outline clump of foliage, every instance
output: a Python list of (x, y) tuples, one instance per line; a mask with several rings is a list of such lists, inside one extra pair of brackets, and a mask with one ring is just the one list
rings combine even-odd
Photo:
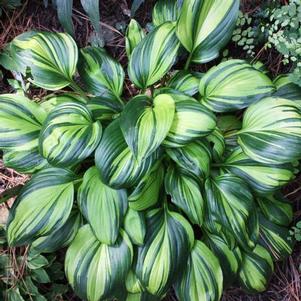
[[(3, 54), (11, 63), (5, 66), (21, 73), (26, 84), (49, 91), (48, 95), (37, 102), (31, 101), (25, 93), (0, 95), (0, 147), (3, 151), (5, 165), (33, 176), (20, 192), (10, 211), (7, 227), (7, 238), (10, 246), (29, 245), (32, 254), (50, 253), (66, 246), (65, 270), (69, 283), (80, 298), (90, 301), (107, 300), (161, 300), (173, 286), (180, 301), (219, 300), (224, 287), (235, 284), (250, 292), (264, 291), (273, 271), (273, 261), (280, 260), (292, 252), (292, 242), (289, 238), (289, 225), (292, 219), (292, 208), (280, 192), (281, 187), (294, 178), (296, 164), (301, 157), (301, 140), (300, 89), (284, 76), (273, 81), (263, 72), (260, 64), (251, 65), (243, 60), (229, 60), (212, 67), (205, 75), (190, 71), (191, 63), (200, 64), (214, 60), (231, 37), (238, 16), (239, 4), (238, 0), (211, 1), (206, 4), (200, 0), (168, 1), (159, 0), (153, 9), (154, 30), (146, 35), (137, 22), (132, 21), (127, 31), (128, 76), (137, 89), (137, 96), (127, 100), (123, 91), (125, 73), (121, 65), (107, 54), (104, 49), (96, 47), (78, 48), (71, 36), (63, 33), (29, 32), (16, 37)], [(183, 70), (170, 71), (179, 57), (180, 49), (188, 54)]]

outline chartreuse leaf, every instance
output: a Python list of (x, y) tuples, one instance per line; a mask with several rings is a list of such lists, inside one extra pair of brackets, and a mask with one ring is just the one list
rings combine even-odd
[(101, 179), (105, 184), (117, 189), (137, 185), (144, 175), (146, 175), (151, 169), (154, 164), (158, 159), (159, 151), (155, 152), (143, 161), (138, 162), (130, 149), (127, 145), (119, 125), (120, 120), (116, 119), (107, 127), (100, 143), (96, 151), (95, 158), (96, 165), (100, 173)]
[(195, 95), (198, 92), (200, 80), (200, 75), (196, 76), (196, 75), (184, 70), (179, 70), (181, 71), (177, 71), (175, 75), (170, 79), (168, 83), (168, 87), (179, 91), (191, 96)]
[(220, 225), (232, 234), (243, 249), (249, 250), (255, 247), (258, 237), (258, 218), (255, 209), (256, 209), (252, 194), (247, 184), (243, 180), (232, 174), (224, 174), (211, 179), (212, 178), (207, 179), (205, 184), (206, 200), (207, 209), (205, 217), (205, 226), (209, 229), (215, 229), (215, 224)]
[(144, 289), (142, 286), (140, 281), (133, 270), (131, 269), (128, 274), (125, 283), (127, 292), (132, 293), (130, 294), (135, 294), (140, 293), (144, 291)]
[(104, 49), (97, 47), (88, 47), (81, 50), (78, 68), (81, 80), (84, 84), (85, 88), (88, 92), (101, 97), (108, 100), (114, 99), (118, 98), (121, 103), (120, 97), (123, 91), (124, 73), (123, 69), (119, 62), (116, 61), (108, 55)]
[(239, 7), (239, 0), (224, 0), (222, 6), (219, 0), (202, 1), (204, 0), (184, 0), (183, 6), (181, 12), (177, 25), (177, 35), (182, 44), (190, 54), (192, 62), (203, 63), (213, 60), (218, 57), (220, 49), (222, 49), (230, 39), (238, 17)]
[(204, 179), (209, 176), (210, 169), (211, 155), (210, 149), (208, 144), (201, 140), (196, 140), (180, 148), (166, 148), (166, 152), (171, 159), (180, 167), (183, 169), (185, 169), (201, 179)]
[(260, 227), (260, 233), (259, 240), (260, 244), (264, 246), (268, 250), (275, 261), (282, 260), (288, 256), (292, 253), (293, 246), (293, 242), (290, 236), (288, 227), (283, 227), (271, 222), (265, 218), (262, 214), (259, 215)]
[(241, 253), (239, 247), (236, 247), (232, 250), (222, 236), (214, 234), (207, 233), (205, 237), (205, 243), (211, 250), (218, 259), (222, 269), (223, 275), (223, 283), (224, 287), (227, 287), (233, 283), (237, 276), (240, 266), (242, 258)]
[(163, 145), (167, 147), (181, 147), (190, 142), (199, 138), (210, 134), (214, 129), (216, 125), (216, 118), (212, 112), (205, 107), (199, 103), (188, 98), (187, 100), (182, 100), (176, 101), (176, 109), (174, 119), (169, 132), (166, 138), (163, 142)]
[(15, 94), (1, 94), (0, 99), (0, 148), (5, 150), (24, 151), (30, 151), (38, 146), (38, 142), (37, 144), (39, 134), (41, 127), (46, 117), (46, 112), (36, 103), (21, 95)]
[(270, 220), (271, 222), (281, 226), (287, 226), (292, 222), (293, 218), (293, 213), (292, 206), (288, 201), (288, 200), (283, 197), (281, 193), (280, 194), (279, 192), (274, 195), (270, 195), (259, 197), (257, 198), (257, 202), (260, 208), (266, 219)]
[(72, 102), (66, 102), (57, 106), (50, 112), (45, 121), (40, 134), (40, 142), (39, 140), (41, 154), (53, 165), (68, 166), (76, 164), (89, 156), (94, 151), (100, 140), (102, 132), (102, 127), (99, 121), (94, 122), (91, 113), (84, 104)]
[(242, 148), (238, 148), (233, 151), (221, 166), (226, 170), (240, 177), (245, 181), (251, 186), (253, 190), (260, 194), (264, 194), (271, 193), (277, 190), (282, 186), (288, 183), (294, 177), (293, 170), (292, 166), (288, 164), (276, 165), (271, 164), (267, 165), (253, 160), (248, 157), (241, 149)]
[(50, 90), (59, 90), (73, 83), (73, 77), (75, 73), (78, 57), (78, 50), (75, 41), (68, 34), (60, 33), (41, 32), (28, 35), (20, 35), (13, 40), (13, 44), (18, 48), (19, 55), (22, 59), (24, 64), (30, 67), (33, 78), (33, 83), (38, 86)]
[(271, 80), (265, 75), (253, 67), (245, 61), (241, 60), (228, 60), (210, 69), (201, 79), (199, 87), (199, 91), (201, 96), (201, 102), (210, 109), (216, 112), (226, 112), (233, 111), (247, 107), (254, 102), (272, 94), (274, 90), (274, 86)]
[(201, 300), (216, 301), (220, 300), (223, 286), (223, 274), (218, 260), (216, 257), (204, 243), (200, 241), (196, 241), (190, 255), (189, 254), (188, 262), (175, 285), (176, 294), (179, 300), (196, 301)]
[(143, 212), (134, 210), (130, 208), (129, 208), (125, 216), (124, 221), (124, 228), (127, 233), (131, 239), (132, 243), (136, 245), (143, 245), (144, 240), (146, 231), (145, 219), (144, 214)]
[(190, 225), (184, 217), (177, 213), (170, 211), (166, 208), (162, 209), (155, 209), (146, 213), (146, 227), (147, 231), (144, 245), (138, 248), (138, 255), (136, 267), (136, 273), (142, 284), (149, 293), (156, 296), (161, 297), (165, 294), (180, 274), (187, 263), (187, 259), (194, 242), (194, 236), (193, 231)]
[(126, 51), (128, 58), (130, 57), (135, 47), (145, 38), (145, 34), (139, 23), (134, 19), (131, 19), (131, 20), (127, 28), (125, 36), (125, 43)]
[(146, 158), (159, 148), (160, 145), (167, 135), (173, 122), (175, 111), (175, 103), (172, 97), (167, 94), (160, 94), (154, 98), (153, 103), (149, 97), (141, 95), (137, 96), (127, 103), (121, 115), (120, 126), (126, 141), (138, 162)]
[(159, 162), (155, 164), (151, 171), (145, 175), (131, 193), (128, 198), (129, 203), (129, 207), (135, 210), (140, 211), (145, 210), (155, 205), (158, 201), (159, 197), (159, 193), (163, 182), (164, 174), (164, 169), (161, 163)]
[(65, 262), (65, 269), (67, 278), (70, 284), (79, 297), (85, 300), (90, 301), (106, 300), (115, 296), (119, 293), (121, 287), (123, 287), (125, 280), (131, 266), (133, 255), (133, 251), (131, 243), (126, 233), (122, 230), (115, 244), (111, 246), (100, 243), (94, 235), (90, 225), (84, 225), (79, 231), (74, 240), (67, 250)]
[(158, 0), (155, 5), (152, 12), (152, 21), (154, 25), (155, 26), (159, 26), (164, 23), (169, 21), (174, 22), (178, 20), (181, 10), (181, 8), (183, 4), (183, 0), (171, 0), (167, 1), (163, 0)]
[(115, 190), (104, 184), (99, 177), (99, 173), (96, 167), (92, 167), (87, 170), (84, 176), (83, 181), (78, 191), (78, 203), (82, 213), (89, 223), (95, 235), (100, 242), (111, 245), (115, 243), (119, 234), (120, 227), (127, 208), (127, 194), (125, 190)]
[(289, 76), (287, 75), (280, 75), (274, 80), (274, 84), (276, 88), (276, 92), (272, 95), (282, 98), (289, 99), (293, 101), (300, 107), (301, 105), (301, 87), (297, 85), (293, 82), (291, 81)]
[(68, 218), (72, 208), (73, 201), (74, 187), (73, 182), (76, 178), (74, 174), (67, 170), (55, 168), (49, 168), (41, 171), (32, 177), (32, 178), (24, 187), (11, 208), (7, 228), (7, 233), (8, 241), (11, 246), (17, 246), (30, 243), (39, 237), (44, 236), (62, 227)]
[(181, 168), (177, 168), (172, 165), (170, 165), (165, 176), (165, 187), (166, 193), (171, 196), (171, 201), (185, 213), (188, 217), (191, 223), (201, 226), (203, 222), (204, 208), (204, 201), (201, 192), (201, 188), (199, 179), (192, 174), (185, 170)]
[(171, 68), (175, 61), (180, 43), (177, 38), (175, 32), (175, 27), (173, 23), (167, 22), (162, 25), (150, 33), (137, 45), (131, 55), (128, 70), (129, 76), (132, 82), (139, 88), (144, 89), (160, 80), (169, 70)]
[(63, 226), (59, 228), (55, 231), (51, 232), (50, 235), (41, 237), (35, 240), (31, 245), (30, 252), (35, 254), (38, 253), (52, 253), (61, 248), (68, 246), (73, 240), (78, 231), (82, 224), (82, 217), (78, 210), (73, 209), (71, 212), (69, 217)]
[(268, 164), (278, 164), (295, 161), (301, 158), (301, 115), (299, 109), (293, 101), (281, 98), (265, 98), (249, 107), (246, 111), (243, 118), (243, 124), (242, 128), (238, 133), (238, 142), (247, 155), (254, 160)]
[(274, 267), (272, 258), (269, 253), (265, 248), (258, 244), (253, 251), (248, 253), (246, 252), (242, 252), (242, 262), (238, 278), (240, 286), (245, 290), (251, 293), (262, 292), (266, 290), (269, 280), (273, 272)]

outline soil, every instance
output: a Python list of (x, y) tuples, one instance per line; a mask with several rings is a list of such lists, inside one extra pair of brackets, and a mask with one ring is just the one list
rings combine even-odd
[[(233, 288), (226, 290), (223, 296), (223, 301), (301, 301), (301, 277), (300, 273), (301, 259), (301, 248), (300, 244), (296, 246), (294, 253), (286, 261), (276, 264), (275, 272), (271, 280), (270, 285), (267, 291), (261, 294), (251, 295), (246, 294), (239, 289)], [(25, 31), (35, 29), (47, 31), (62, 31), (62, 28), (58, 22), (56, 12), (50, 5), (46, 8), (43, 5), (43, 1), (35, 0), (24, 1), (22, 7), (12, 12), (4, 12), (0, 20), (0, 50), (4, 48), (6, 44), (19, 34)], [(130, 0), (101, 0), (100, 4), (101, 20), (103, 37), (107, 51), (118, 60), (126, 67), (127, 63), (124, 44), (124, 32), (126, 25), (130, 19)], [(83, 47), (89, 43), (92, 31), (92, 28), (80, 5), (80, 1), (74, 1), (75, 6), (73, 18), (75, 31), (75, 38), (78, 44)], [(5, 168), (2, 161), (0, 159), (0, 194), (9, 188), (24, 184), (28, 180), (28, 176), (22, 175), (10, 169)], [(281, 57), (272, 50), (267, 50), (257, 49), (258, 56), (267, 66), (274, 77), (278, 74), (287, 72), (287, 67), (281, 66)], [(300, 220), (301, 212), (301, 189), (300, 185), (301, 175), (295, 181), (286, 187), (283, 192), (287, 195), (294, 207), (295, 217), (295, 221)], [(151, 0), (147, 0), (137, 12), (136, 17), (141, 24), (145, 25), (151, 20), (151, 10), (155, 1)], [(241, 9), (245, 12), (253, 12), (260, 7), (264, 1), (256, 0), (243, 0)], [(3, 81), (0, 80), (0, 89), (1, 93), (10, 92), (10, 88), (6, 80), (12, 76), (7, 71), (3, 70)], [(11, 200), (5, 204), (0, 205), (0, 224), (6, 220), (9, 208), (14, 200)], [(244, 58), (243, 53), (230, 44), (231, 56), (235, 58)], [(126, 93), (130, 97), (135, 91), (132, 85), (126, 81)], [(206, 65), (202, 65), (201, 70), (197, 65), (195, 68), (201, 71), (206, 71), (210, 66), (216, 62)], [(172, 291), (165, 300), (177, 300)], [(35, 96), (40, 94), (41, 90), (35, 90)], [(75, 296), (70, 296), (70, 300), (77, 300)], [(288, 2), (284, 0), (283, 3)]]

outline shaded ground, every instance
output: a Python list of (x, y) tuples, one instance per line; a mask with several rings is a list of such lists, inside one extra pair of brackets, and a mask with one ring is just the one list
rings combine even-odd
[[(223, 301), (301, 301), (301, 277), (298, 268), (301, 264), (301, 250), (300, 245), (297, 245), (293, 255), (284, 262), (276, 264), (275, 271), (267, 292), (255, 295), (248, 295), (237, 289), (230, 289), (225, 292), (223, 297)], [(4, 48), (6, 44), (19, 34), (27, 30), (35, 29), (51, 31), (61, 31), (62, 29), (57, 20), (56, 11), (49, 7), (46, 10), (41, 3), (43, 1), (33, 0), (27, 0), (22, 7), (12, 12), (3, 15), (0, 20), (0, 50)], [(129, 19), (130, 9), (130, 1), (122, 0), (100, 0), (101, 8), (102, 32), (108, 51), (126, 67), (127, 62), (124, 45), (123, 31)], [(83, 13), (79, 1), (73, 1), (76, 2), (74, 13), (75, 38), (78, 44), (82, 47), (88, 44), (92, 28), (87, 18)], [(2, 161), (0, 159), (0, 194), (6, 189), (17, 186), (28, 180), (28, 177), (17, 173), (10, 169), (5, 168)], [(257, 58), (263, 61), (274, 76), (280, 73), (288, 71), (281, 65), (281, 56), (271, 50), (257, 49)], [(300, 184), (301, 180), (301, 176), (283, 190), (294, 206), (295, 220), (299, 220), (301, 216), (301, 189)], [(137, 13), (137, 18), (143, 25), (150, 21), (150, 12), (154, 1), (148, 0)], [(257, 10), (263, 1), (257, 0), (244, 0), (242, 3), (242, 9), (246, 12), (253, 12)], [(9, 207), (12, 201), (0, 206), (0, 224), (6, 219)], [(12, 76), (4, 71), (4, 81), (0, 81), (0, 89), (1, 93), (10, 91), (5, 78)], [(231, 56), (237, 58), (241, 58), (243, 54), (240, 50), (235, 49), (235, 45), (230, 45)], [(129, 96), (134, 93), (132, 85), (128, 82), (126, 84), (126, 94)], [(172, 292), (165, 300), (176, 300)], [(202, 65), (202, 71), (208, 69), (210, 65)], [(72, 295), (69, 300), (77, 300)], [(41, 93), (37, 89), (36, 94)], [(288, 1), (284, 0), (284, 4)]]

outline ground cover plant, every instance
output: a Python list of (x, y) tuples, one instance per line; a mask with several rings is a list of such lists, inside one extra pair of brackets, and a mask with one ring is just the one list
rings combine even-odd
[[(259, 64), (251, 64), (242, 60), (229, 60), (216, 65), (204, 74), (192, 71), (191, 65), (209, 62), (216, 58), (231, 37), (238, 15), (239, 1), (228, 0), (223, 8), (215, 1), (205, 4), (200, 1), (173, 1), (168, 5), (163, 1), (158, 1), (153, 12), (154, 29), (146, 34), (135, 20), (131, 21), (126, 34), (126, 48), (129, 59), (128, 72), (129, 80), (140, 90), (132, 99), (125, 99), (123, 93), (125, 72), (119, 63), (110, 57), (103, 48), (91, 47), (79, 49), (70, 35), (62, 33), (29, 32), (16, 37), (8, 46), (4, 54), (7, 68), (21, 73), (24, 85), (18, 94), (4, 94), (0, 96), (0, 146), (4, 153), (4, 161), (7, 166), (23, 173), (33, 174), (31, 179), (20, 192), (11, 210), (7, 228), (8, 243), (12, 246), (30, 245), (30, 255), (34, 257), (68, 246), (65, 263), (66, 275), (76, 294), (84, 300), (161, 300), (173, 286), (179, 300), (219, 300), (224, 288), (234, 284), (252, 292), (264, 291), (273, 271), (273, 261), (281, 260), (291, 253), (293, 242), (289, 237), (289, 225), (292, 219), (292, 209), (279, 190), (295, 177), (301, 153), (301, 123), (299, 89), (284, 76), (271, 81)], [(28, 91), (36, 86), (51, 92), (37, 103), (27, 97)], [(176, 62), (183, 69), (170, 72)]]

